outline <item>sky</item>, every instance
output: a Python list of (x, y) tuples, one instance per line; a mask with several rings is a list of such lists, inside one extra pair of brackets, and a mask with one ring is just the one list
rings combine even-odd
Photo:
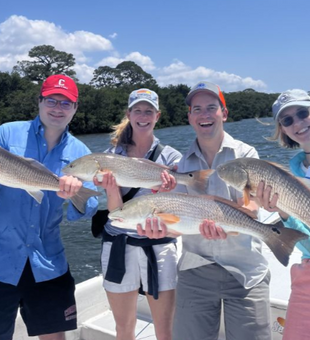
[(278, 93), (295, 87), (310, 91), (310, 0), (157, 0), (153, 1), (131, 0), (88, 0), (84, 1), (60, 0), (45, 2), (34, 0), (1, 0), (0, 21), (0, 72), (10, 72), (17, 61), (29, 60), (28, 53), (31, 48), (40, 45), (52, 45), (58, 50), (73, 54), (76, 64), (74, 68), (80, 83), (89, 83), (93, 76), (94, 70), (100, 66), (114, 67), (124, 61), (133, 61), (154, 77), (160, 86), (183, 84), (191, 86), (203, 80), (214, 82), (225, 92), (240, 91), (249, 88), (268, 93)]

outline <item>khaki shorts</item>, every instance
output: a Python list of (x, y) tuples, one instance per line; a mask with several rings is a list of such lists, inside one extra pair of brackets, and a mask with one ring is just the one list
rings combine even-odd
[[(123, 293), (138, 290), (142, 282), (143, 291), (148, 291), (147, 274), (147, 266), (148, 260), (142, 248), (138, 246), (133, 246), (126, 244), (125, 260), (126, 272), (120, 285), (118, 284), (104, 279), (103, 286), (107, 291), (117, 293)], [(158, 271), (158, 277), (159, 287), (158, 291), (166, 291), (175, 289), (177, 280), (177, 249), (175, 243), (167, 243), (169, 244), (155, 245), (153, 247), (157, 259)], [(112, 243), (110, 242), (104, 242), (101, 257), (103, 276), (106, 275)]]

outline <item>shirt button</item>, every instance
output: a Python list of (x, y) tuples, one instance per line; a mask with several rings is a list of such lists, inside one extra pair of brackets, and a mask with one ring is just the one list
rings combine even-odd
[(27, 247), (30, 247), (30, 244), (27, 244)]
[(31, 225), (31, 228), (34, 228), (34, 225)]

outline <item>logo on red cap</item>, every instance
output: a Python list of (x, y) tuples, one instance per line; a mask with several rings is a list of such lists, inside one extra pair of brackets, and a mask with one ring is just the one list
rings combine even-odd
[(52, 75), (45, 80), (42, 85), (41, 91), (41, 95), (45, 97), (46, 96), (54, 94), (61, 94), (65, 96), (69, 99), (74, 102), (77, 102), (78, 96), (78, 89), (73, 79), (67, 76), (63, 75)]

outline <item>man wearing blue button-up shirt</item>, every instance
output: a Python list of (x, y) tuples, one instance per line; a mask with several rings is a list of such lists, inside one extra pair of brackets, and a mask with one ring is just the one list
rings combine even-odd
[[(70, 273), (61, 240), (59, 226), (63, 217), (63, 204), (65, 200), (75, 196), (82, 186), (81, 181), (71, 176), (62, 176), (61, 169), (70, 162), (91, 152), (81, 141), (71, 135), (68, 131), (68, 125), (72, 119), (77, 109), (78, 91), (76, 84), (71, 78), (63, 75), (55, 75), (47, 78), (42, 86), (39, 101), (39, 115), (33, 121), (8, 123), (0, 126), (0, 146), (14, 154), (37, 160), (59, 176), (59, 192), (45, 191), (41, 205), (24, 190), (0, 186), (0, 331), (0, 340), (7, 340), (12, 339), (17, 311), (19, 307), (22, 316), (30, 336), (39, 335), (40, 340), (61, 340), (65, 339), (64, 331), (76, 328), (76, 311), (74, 295), (74, 280)], [(90, 197), (86, 203), (85, 214), (81, 214), (69, 201), (67, 212), (67, 219), (73, 221), (83, 217), (91, 217), (96, 211), (98, 203), (96, 197)], [(89, 184), (89, 188), (96, 189), (93, 185)]]

